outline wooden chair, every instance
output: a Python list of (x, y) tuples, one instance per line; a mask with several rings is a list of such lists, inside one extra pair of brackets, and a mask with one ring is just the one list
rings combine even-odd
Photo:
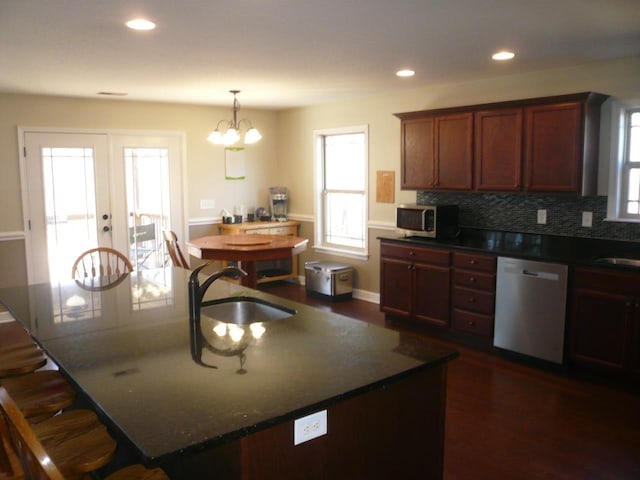
[(163, 233), (167, 250), (171, 258), (172, 262), (175, 267), (179, 267), (189, 269), (189, 265), (181, 251), (178, 242), (177, 235), (172, 231), (168, 230), (164, 230)]
[(28, 478), (54, 480), (81, 478), (85, 474), (107, 464), (115, 454), (116, 444), (93, 412), (89, 410), (73, 410), (56, 416), (35, 425), (30, 425), (4, 387), (0, 387), (0, 403), (11, 437), (13, 446), (20, 460)]
[(126, 276), (133, 271), (133, 267), (129, 259), (120, 252), (114, 249), (106, 247), (96, 247), (88, 250), (84, 252), (77, 258), (72, 267), (72, 276), (78, 285), (89, 290), (99, 290), (113, 287), (123, 281)]
[(26, 418), (32, 423), (36, 423), (51, 417), (63, 409), (72, 405), (75, 399), (76, 393), (71, 385), (58, 370), (42, 370), (36, 372), (0, 380), (0, 385), (5, 388)]
[(2, 378), (30, 373), (44, 366), (47, 362), (47, 358), (41, 348), (34, 342), (33, 341), (26, 343), (16, 344), (8, 346), (0, 347), (0, 378)]
[[(17, 470), (16, 462), (11, 460), (17, 456), (27, 478), (38, 480), (69, 480), (83, 477), (87, 473), (105, 465), (112, 459), (116, 449), (116, 443), (91, 410), (74, 410), (65, 412), (37, 425), (29, 424), (5, 388), (0, 386), (0, 405), (6, 427), (0, 429), (1, 440), (0, 447), (4, 446), (9, 466)], [(118, 471), (109, 476), (108, 480), (169, 480), (161, 469), (149, 470), (139, 464)], [(22, 478), (19, 471), (12, 478)], [(3, 432), (8, 432), (9, 442)]]

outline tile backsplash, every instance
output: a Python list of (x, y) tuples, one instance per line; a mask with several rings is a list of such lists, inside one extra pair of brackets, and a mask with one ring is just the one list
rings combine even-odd
[[(605, 221), (607, 205), (607, 196), (578, 197), (503, 194), (461, 193), (417, 191), (417, 204), (458, 204), (460, 209), (459, 223), (462, 227), (491, 229), (517, 232), (632, 241), (640, 242), (640, 223), (613, 222)], [(582, 227), (582, 212), (593, 212), (592, 227)], [(547, 224), (537, 224), (537, 209), (547, 209)]]

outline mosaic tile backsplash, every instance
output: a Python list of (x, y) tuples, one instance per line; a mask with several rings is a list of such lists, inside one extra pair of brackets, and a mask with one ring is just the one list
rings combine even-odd
[[(605, 239), (640, 242), (640, 223), (609, 222), (603, 221), (606, 216), (607, 196), (579, 197), (470, 193), (460, 193), (417, 191), (417, 204), (458, 204), (460, 209), (459, 223), (461, 227), (491, 229), (504, 231)], [(593, 212), (593, 224), (591, 228), (581, 226), (583, 210)], [(537, 224), (537, 209), (547, 209), (547, 223), (543, 225)]]

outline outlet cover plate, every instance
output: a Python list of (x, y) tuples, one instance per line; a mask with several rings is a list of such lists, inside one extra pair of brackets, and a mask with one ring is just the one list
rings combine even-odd
[(589, 211), (583, 211), (582, 214), (582, 226), (585, 227), (592, 227), (593, 217), (593, 213)]
[(546, 224), (547, 222), (547, 210), (545, 209), (538, 209), (537, 214), (537, 223), (540, 224)]
[(297, 445), (327, 434), (327, 410), (323, 410), (294, 421), (294, 445)]

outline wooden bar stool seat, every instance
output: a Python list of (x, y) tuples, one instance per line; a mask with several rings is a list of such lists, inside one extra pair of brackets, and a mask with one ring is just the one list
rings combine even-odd
[(114, 456), (117, 445), (95, 413), (89, 410), (74, 410), (63, 413), (33, 425), (28, 422), (5, 388), (0, 385), (0, 403), (13, 440), (13, 445), (26, 470), (27, 478), (65, 480), (81, 479), (83, 475), (107, 464)]
[(47, 362), (47, 358), (41, 348), (34, 342), (27, 342), (23, 343), (18, 343), (0, 347), (0, 378), (30, 373), (44, 366)]
[(115, 472), (106, 477), (105, 480), (169, 480), (169, 478), (162, 469), (159, 468), (149, 469), (140, 464), (137, 464), (126, 467)]
[(25, 417), (32, 423), (36, 423), (52, 416), (61, 410), (72, 405), (75, 399), (76, 392), (59, 371), (55, 370), (44, 370), (0, 380), (0, 384), (6, 389)]

